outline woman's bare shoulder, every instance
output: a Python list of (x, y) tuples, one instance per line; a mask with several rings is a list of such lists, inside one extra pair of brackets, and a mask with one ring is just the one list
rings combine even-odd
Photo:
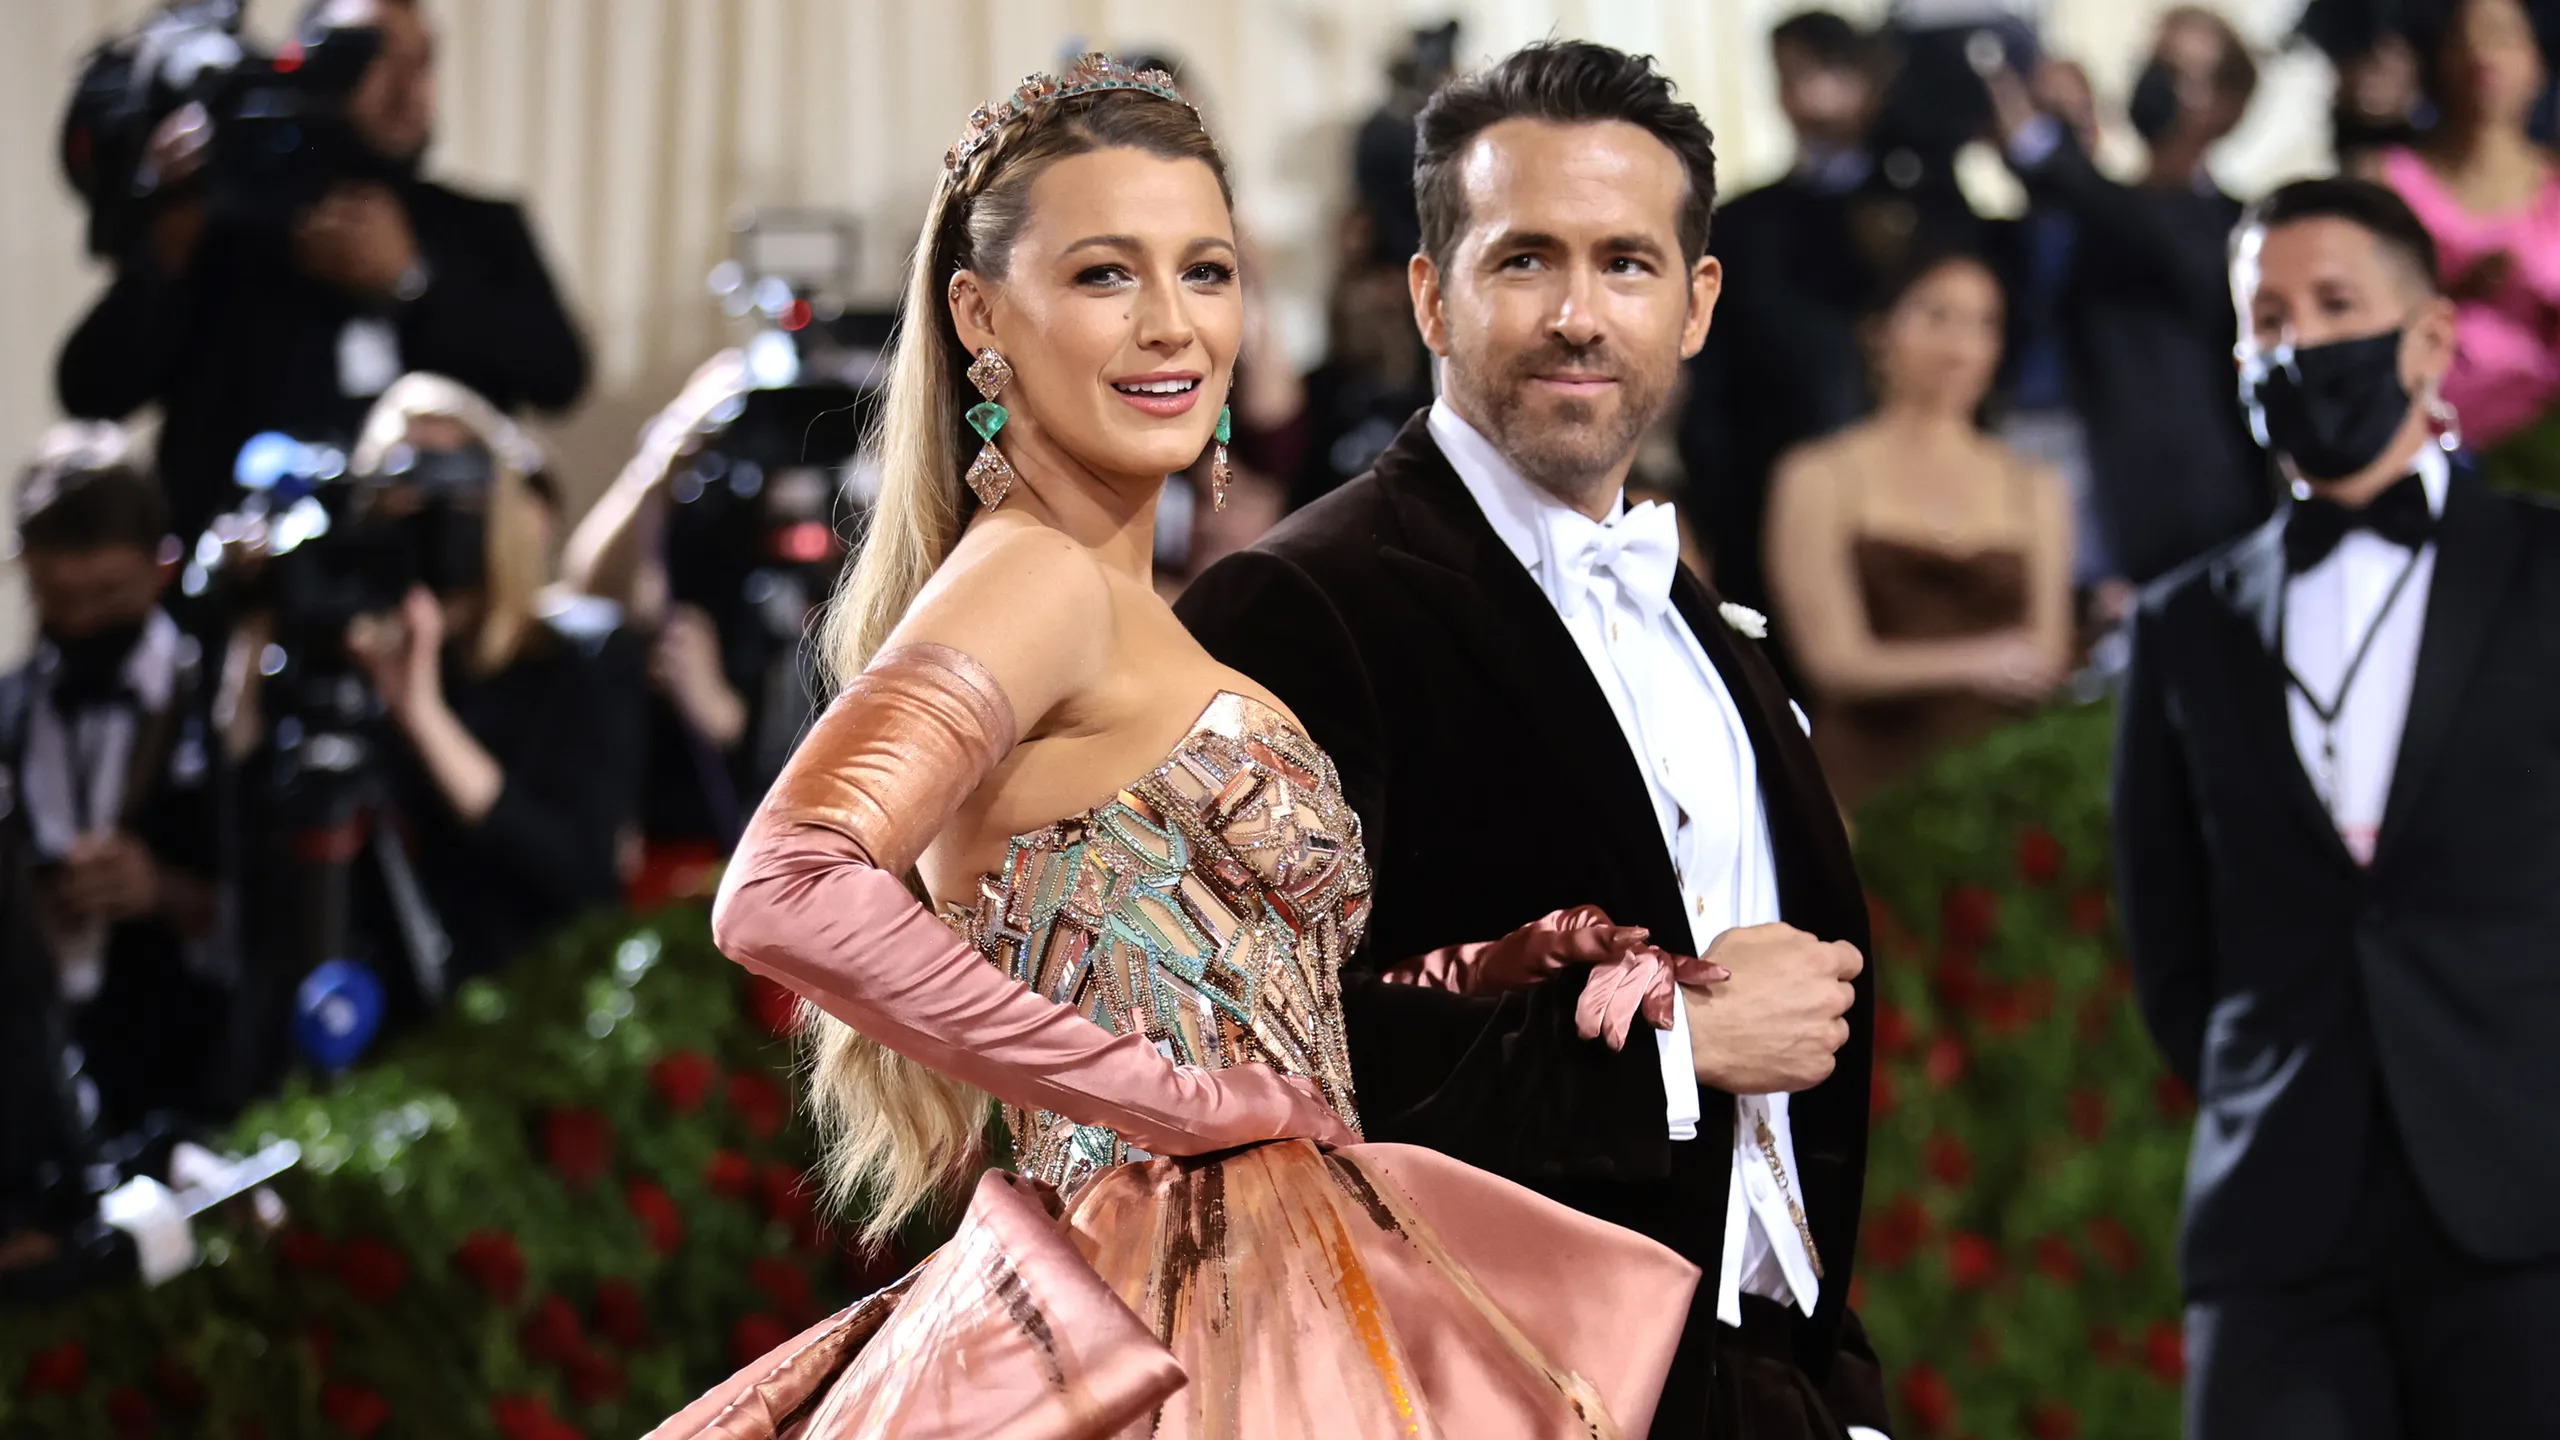
[(888, 640), (888, 646), (931, 642), (959, 649), (984, 665), (1004, 688), (1026, 730), (1103, 666), (1113, 635), (1111, 589), (1100, 557), (1065, 534), (1027, 519), (991, 517), (968, 531), (928, 582)]

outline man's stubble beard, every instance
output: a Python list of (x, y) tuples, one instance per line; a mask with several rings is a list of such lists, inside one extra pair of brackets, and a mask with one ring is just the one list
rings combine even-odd
[[(1487, 438), (1522, 477), (1577, 509), (1628, 465), (1642, 438), (1666, 408), (1672, 385), (1671, 375), (1654, 376), (1628, 364), (1622, 355), (1600, 346), (1577, 352), (1560, 352), (1551, 346), (1522, 357), (1490, 382), (1453, 353), (1448, 361), (1450, 389), (1475, 412)], [(1568, 354), (1574, 363), (1610, 376), (1618, 384), (1619, 400), (1614, 416), (1604, 421), (1596, 405), (1580, 400), (1560, 400), (1547, 416), (1532, 415), (1529, 389), (1537, 373), (1554, 368)]]

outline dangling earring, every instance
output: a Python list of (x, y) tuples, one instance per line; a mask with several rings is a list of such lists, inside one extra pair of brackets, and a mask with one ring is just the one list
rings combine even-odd
[(1228, 448), (1232, 430), (1231, 409), (1223, 405), (1216, 426), (1211, 468), (1211, 490), (1214, 510), (1223, 511), (1226, 507), (1230, 474)]
[(2429, 396), (2428, 412), (2438, 428), (2437, 442), (2446, 454), (2456, 453), (2462, 448), (2463, 439), (2458, 412), (2439, 392)]
[(997, 399), (1014, 377), (1010, 366), (996, 349), (989, 347), (979, 350), (966, 375), (985, 399), (966, 412), (966, 421), (984, 443), (965, 475), (966, 483), (985, 508), (994, 509), (1005, 498), (1017, 475), (993, 442), (1010, 416)]

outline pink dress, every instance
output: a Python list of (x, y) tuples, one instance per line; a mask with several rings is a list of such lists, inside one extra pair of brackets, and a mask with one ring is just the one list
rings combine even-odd
[(2492, 296), (2461, 302), (2457, 324), (2457, 353), (2443, 392), (2458, 413), (2466, 445), (2476, 450), (2489, 450), (2539, 419), (2560, 395), (2560, 172), (2555, 172), (2532, 202), (2521, 209), (2486, 217), (2464, 210), (2422, 158), (2408, 149), (2393, 149), (2382, 158), (2382, 179), (2407, 202), (2435, 239), (2444, 283), (2455, 284), (2484, 258), (2502, 251), (2514, 257), (2510, 275)]

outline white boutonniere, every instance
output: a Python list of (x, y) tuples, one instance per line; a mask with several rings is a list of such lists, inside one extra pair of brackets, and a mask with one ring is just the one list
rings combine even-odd
[(1738, 603), (1728, 601), (1720, 604), (1718, 613), (1732, 629), (1753, 640), (1765, 640), (1769, 632), (1769, 618), (1761, 612)]

